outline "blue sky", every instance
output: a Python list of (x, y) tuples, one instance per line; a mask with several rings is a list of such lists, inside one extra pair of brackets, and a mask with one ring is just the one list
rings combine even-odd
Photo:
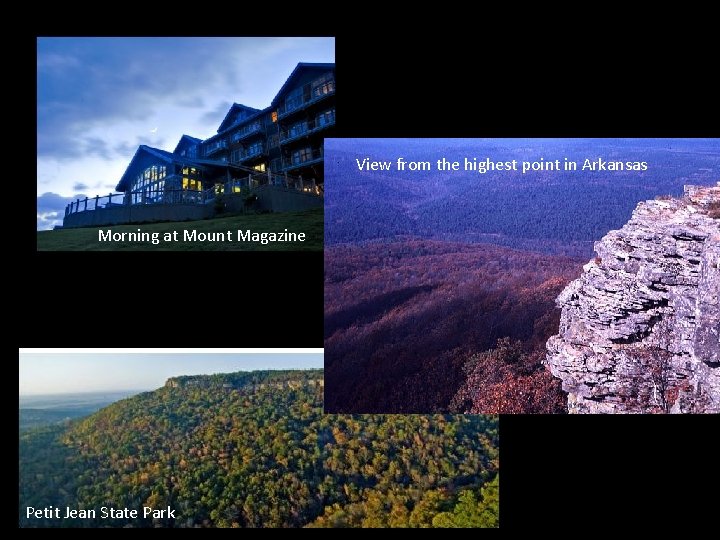
[(19, 363), (19, 394), (26, 395), (122, 390), (146, 390), (161, 387), (169, 376), (206, 374), (265, 369), (299, 369), (323, 367), (323, 355), (319, 353), (256, 353), (200, 354), (136, 353), (115, 354), (111, 353), (21, 353)]
[(267, 107), (298, 62), (334, 62), (334, 38), (37, 38), (37, 111), (38, 229), (48, 229), (61, 222), (66, 204), (77, 197), (105, 195), (113, 191), (139, 144), (145, 144), (172, 151), (183, 133), (205, 139), (215, 133), (231, 104), (235, 102), (258, 108)]

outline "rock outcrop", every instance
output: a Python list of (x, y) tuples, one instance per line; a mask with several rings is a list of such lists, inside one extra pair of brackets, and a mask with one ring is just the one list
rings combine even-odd
[(596, 258), (584, 266), (584, 273), (565, 288), (556, 301), (562, 311), (559, 334), (547, 341), (547, 363), (553, 375), (561, 379), (568, 396), (568, 409), (570, 413), (720, 412), (720, 186), (715, 187), (686, 186), (684, 198), (647, 201), (639, 204), (628, 223), (619, 230), (612, 231), (595, 244)]

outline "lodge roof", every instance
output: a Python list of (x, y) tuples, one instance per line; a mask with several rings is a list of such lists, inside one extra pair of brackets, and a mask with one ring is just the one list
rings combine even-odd
[[(233, 103), (220, 125), (217, 131), (219, 133), (229, 128), (235, 123), (230, 121), (234, 113), (240, 111), (245, 111), (249, 113), (247, 118), (256, 116), (257, 113), (261, 112), (261, 110), (241, 104)], [(247, 119), (244, 118), (243, 121)]]
[(232, 167), (232, 165), (223, 161), (204, 159), (189, 159), (178, 154), (155, 148), (145, 145), (140, 145), (137, 150), (116, 187), (116, 191), (123, 192), (131, 187), (133, 178), (138, 174), (144, 170), (144, 166), (139, 161), (144, 153), (160, 160), (165, 163), (175, 163), (195, 167), (199, 169), (205, 169), (208, 167), (220, 167), (225, 168)]
[(335, 68), (335, 63), (317, 63), (299, 62), (295, 68), (289, 76), (272, 101), (270, 106), (275, 107), (279, 104), (282, 97), (292, 86), (303, 71), (312, 70), (323, 70), (323, 71)]
[(195, 138), (186, 134), (183, 134), (175, 148), (174, 153), (179, 153), (183, 146), (187, 144), (189, 146), (193, 145), (197, 145), (203, 142), (202, 139)]

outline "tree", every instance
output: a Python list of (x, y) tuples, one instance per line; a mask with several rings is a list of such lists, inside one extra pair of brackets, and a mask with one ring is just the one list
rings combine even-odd
[[(675, 381), (672, 364), (673, 354), (669, 349), (673, 338), (670, 326), (662, 320), (653, 326), (652, 332), (647, 344), (643, 343), (643, 348), (637, 349), (641, 369), (645, 372), (640, 374), (639, 383), (646, 381), (650, 384), (649, 395), (643, 399), (643, 392), (638, 391), (638, 396), (641, 400), (647, 401), (649, 406), (663, 413), (669, 413), (677, 398), (678, 391), (675, 387)], [(641, 401), (640, 408), (644, 407)]]
[(499, 523), (498, 507), (499, 493), (498, 487), (499, 475), (496, 475), (495, 479), (481, 489), (481, 496), (479, 502), (472, 490), (465, 490), (459, 495), (457, 504), (451, 512), (443, 512), (436, 515), (431, 522), (435, 528), (490, 528), (497, 527)]

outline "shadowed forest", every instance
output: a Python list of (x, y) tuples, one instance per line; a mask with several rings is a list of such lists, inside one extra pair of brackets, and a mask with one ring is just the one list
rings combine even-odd
[[(559, 385), (539, 363), (546, 339), (557, 330), (559, 315), (553, 301), (568, 281), (579, 273), (579, 263), (568, 258), (521, 252), (490, 245), (414, 240), (405, 242), (369, 243), (362, 246), (339, 246), (326, 252), (325, 325), (326, 411), (417, 412), (447, 411), (457, 401), (463, 411), (471, 409), (457, 395), (474, 365), (480, 360), (485, 390), (475, 408), (520, 413), (528, 407), (541, 412), (563, 412), (564, 398)], [(512, 357), (488, 358), (474, 356), (476, 352), (493, 350), (499, 341), (503, 351), (509, 347), (515, 351)]]

